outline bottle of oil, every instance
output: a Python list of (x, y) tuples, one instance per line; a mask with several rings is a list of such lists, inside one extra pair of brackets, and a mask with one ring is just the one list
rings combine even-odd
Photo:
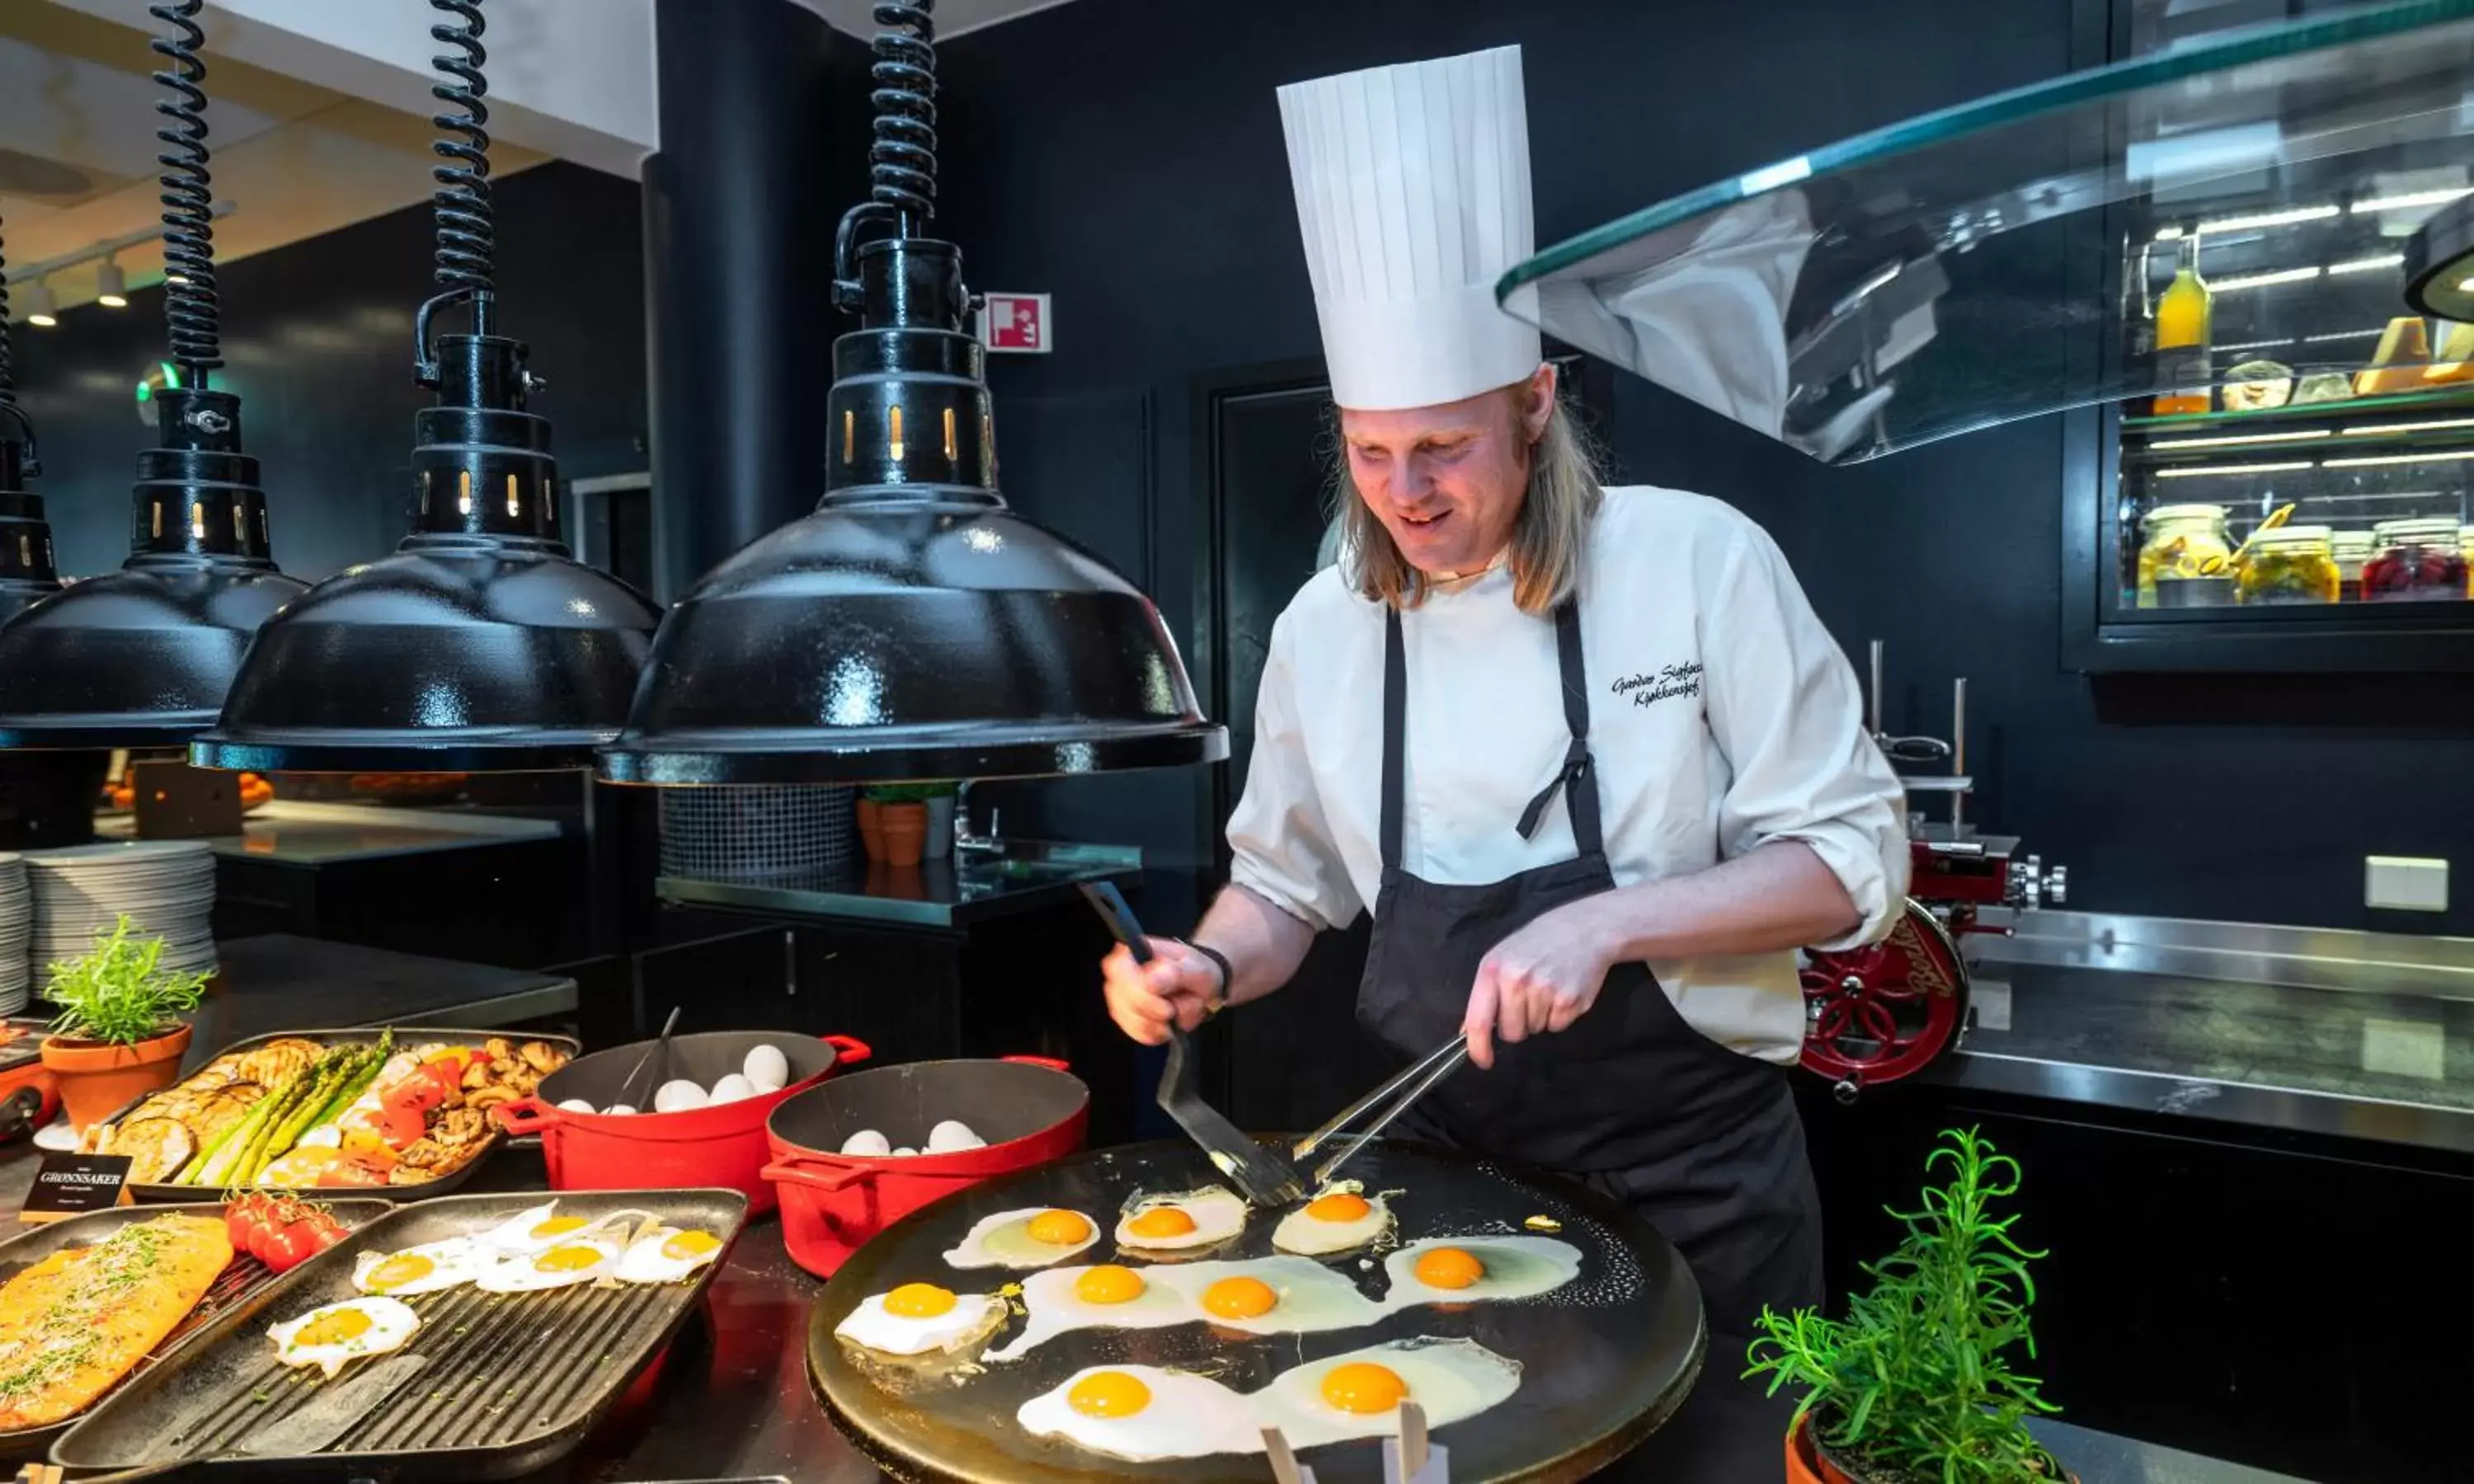
[(2197, 271), (2198, 235), (2195, 232), (2180, 239), (2177, 270), (2171, 282), (2158, 300), (2155, 313), (2154, 384), (2163, 390), (2152, 399), (2152, 413), (2161, 416), (2208, 413), (2214, 406), (2210, 361), (2211, 292)]

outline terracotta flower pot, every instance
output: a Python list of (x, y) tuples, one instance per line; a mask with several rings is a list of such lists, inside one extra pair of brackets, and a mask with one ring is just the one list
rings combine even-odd
[(865, 856), (872, 861), (884, 859), (885, 844), (881, 820), (883, 805), (878, 802), (863, 797), (857, 802), (857, 822)]
[[(1811, 1432), (1810, 1422), (1808, 1418), (1800, 1421), (1787, 1436), (1785, 1444), (1785, 1484), (1864, 1484), (1841, 1470), (1818, 1446)], [(2065, 1469), (2061, 1479), (2069, 1484), (2079, 1484), (2078, 1476)]]
[(915, 867), (920, 864), (927, 835), (928, 812), (925, 802), (883, 803), (880, 816), (884, 849), (883, 859), (890, 867)]
[(74, 1129), (79, 1133), (145, 1093), (171, 1086), (178, 1078), (181, 1062), (192, 1036), (186, 1023), (138, 1043), (119, 1044), (50, 1036), (40, 1044), (41, 1065), (55, 1076), (64, 1109)]

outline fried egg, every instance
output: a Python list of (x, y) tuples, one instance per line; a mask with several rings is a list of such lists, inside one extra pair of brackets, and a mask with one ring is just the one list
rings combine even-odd
[(279, 1361), (285, 1366), (318, 1366), (329, 1379), (355, 1358), (388, 1352), (402, 1348), (422, 1327), (419, 1313), (398, 1300), (382, 1296), (364, 1296), (321, 1306), (271, 1327), (268, 1331), (277, 1348)]
[(1282, 1373), (1252, 1398), (1258, 1425), (1277, 1425), (1293, 1446), (1301, 1448), (1358, 1439), (1397, 1436), (1399, 1403), (1414, 1400), (1434, 1428), (1472, 1417), (1511, 1398), (1519, 1383), (1521, 1365), (1468, 1339), (1418, 1338), (1389, 1342), (1312, 1361)]
[(613, 1272), (621, 1282), (652, 1284), (679, 1282), (717, 1258), (724, 1245), (719, 1237), (701, 1230), (657, 1226), (626, 1246)]
[(1221, 1187), (1204, 1187), (1197, 1190), (1162, 1195), (1139, 1194), (1127, 1204), (1113, 1235), (1122, 1247), (1166, 1251), (1203, 1247), (1234, 1237), (1243, 1231), (1248, 1211), (1244, 1200)]
[(1152, 1281), (1164, 1275), (1165, 1269), (1142, 1269), (1109, 1264), (1043, 1269), (1023, 1281), (1021, 1300), (1027, 1314), (1023, 1329), (1004, 1346), (989, 1351), (984, 1358), (993, 1361), (1012, 1358), (1061, 1333), (1087, 1328), (1158, 1328), (1201, 1318), (1186, 1295)]
[(1389, 1312), (1387, 1305), (1367, 1298), (1347, 1277), (1311, 1259), (1292, 1255), (1261, 1258), (1176, 1264), (1149, 1270), (1153, 1283), (1178, 1292), (1192, 1306), (1192, 1318), (1217, 1327), (1253, 1334), (1306, 1333), (1357, 1328), (1377, 1322)]
[(478, 1238), (482, 1244), (503, 1254), (521, 1254), (538, 1252), (550, 1246), (561, 1238), (580, 1232), (593, 1223), (586, 1217), (556, 1212), (556, 1202), (552, 1201), (521, 1211), (481, 1233)]
[(1386, 1257), (1385, 1267), (1390, 1285), (1388, 1302), (1395, 1309), (1418, 1304), (1509, 1301), (1536, 1297), (1564, 1285), (1578, 1275), (1581, 1257), (1578, 1248), (1561, 1240), (1528, 1235), (1485, 1235), (1481, 1236), (1429, 1238), (1410, 1243)]
[(474, 1285), (484, 1292), (510, 1293), (545, 1290), (594, 1281), (614, 1273), (627, 1247), (622, 1234), (587, 1233), (562, 1237), (539, 1251), (506, 1256), (477, 1275)]
[(1261, 1453), (1265, 1448), (1251, 1400), (1207, 1377), (1145, 1365), (1119, 1364), (1080, 1370), (1054, 1388), (1022, 1403), (1016, 1422), (1031, 1435), (1061, 1438), (1080, 1448), (1134, 1462), (1226, 1453)]
[(1271, 1241), (1277, 1250), (1308, 1256), (1329, 1255), (1361, 1247), (1384, 1235), (1394, 1221), (1385, 1194), (1365, 1197), (1361, 1184), (1346, 1180), (1329, 1186), (1309, 1203), (1286, 1215), (1275, 1228)]
[(1033, 1208), (998, 1212), (976, 1222), (955, 1249), (944, 1254), (947, 1263), (958, 1269), (996, 1267), (1025, 1269), (1048, 1266), (1085, 1250), (1099, 1239), (1099, 1228), (1089, 1217), (1068, 1209)]
[(356, 1259), (352, 1279), (353, 1286), (363, 1293), (388, 1295), (412, 1295), (451, 1288), (473, 1281), (497, 1260), (497, 1256), (471, 1237), (455, 1237), (411, 1247), (391, 1254), (362, 1253)]
[(837, 1338), (872, 1351), (900, 1356), (962, 1350), (992, 1333), (1004, 1321), (1008, 1311), (1003, 1300), (991, 1294), (958, 1294), (933, 1284), (915, 1281), (863, 1300), (835, 1328)]

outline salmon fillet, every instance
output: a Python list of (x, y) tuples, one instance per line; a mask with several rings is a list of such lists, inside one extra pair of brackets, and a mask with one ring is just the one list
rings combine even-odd
[(0, 1432), (45, 1426), (78, 1414), (131, 1371), (173, 1330), (206, 1293), (232, 1256), (223, 1220), (172, 1214), (124, 1226), (103, 1242), (56, 1254), (20, 1272), (0, 1288)]

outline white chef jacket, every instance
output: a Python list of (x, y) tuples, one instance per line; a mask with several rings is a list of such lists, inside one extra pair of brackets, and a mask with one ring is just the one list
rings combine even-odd
[[(1618, 886), (1696, 873), (1773, 840), (1802, 840), (1833, 871), (1862, 913), (1861, 923), (1831, 948), (1881, 938), (1904, 903), (1908, 871), (1902, 787), (1866, 730), (1856, 679), (1765, 532), (1731, 507), (1704, 496), (1649, 487), (1611, 488), (1592, 528), (1578, 588), (1594, 759), (1609, 864)], [(1401, 614), (1407, 673), (1402, 869), (1434, 884), (1483, 884), (1572, 858), (1577, 850), (1561, 792), (1530, 841), (1516, 831), (1522, 808), (1560, 770), (1568, 745), (1552, 621), (1517, 610), (1509, 569), (1501, 566)], [(1356, 595), (1334, 565), (1309, 580), (1275, 623), (1258, 695), (1254, 746), (1244, 794), (1228, 825), (1234, 881), (1316, 928), (1345, 925), (1374, 904), (1379, 888), (1384, 604)], [(1794, 951), (1653, 961), (1649, 966), (1688, 1024), (1725, 1046), (1781, 1065), (1795, 1061), (1806, 1026)]]

